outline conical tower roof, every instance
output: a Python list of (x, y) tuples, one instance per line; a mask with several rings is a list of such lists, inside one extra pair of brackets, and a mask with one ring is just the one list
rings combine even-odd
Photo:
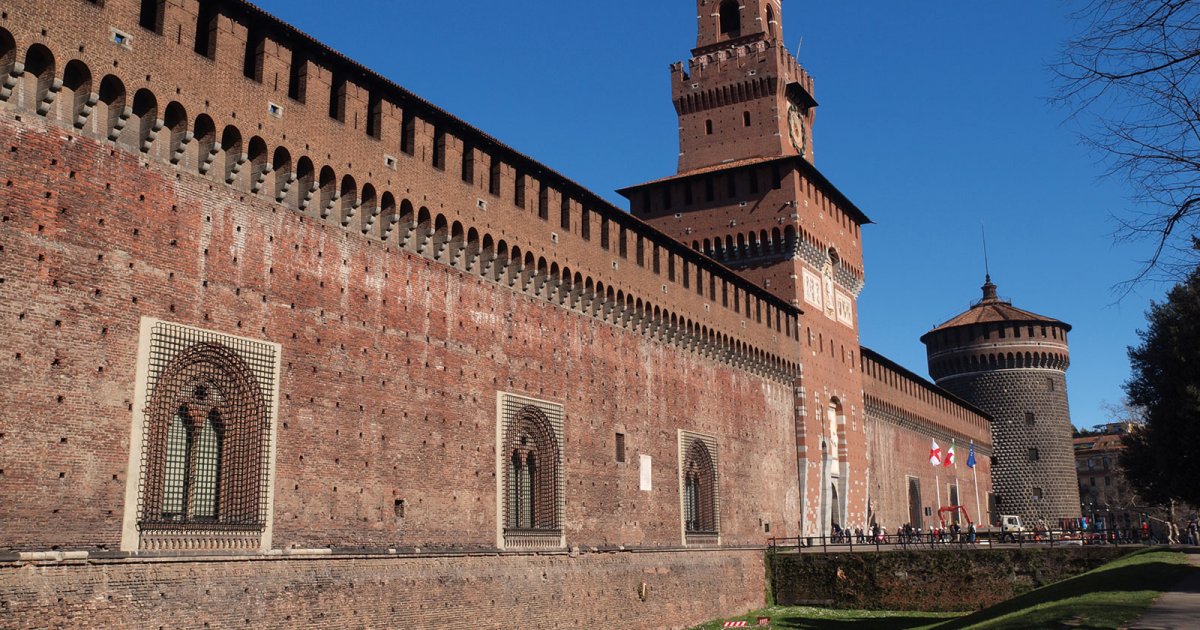
[(1065, 322), (1033, 313), (1013, 306), (1011, 302), (998, 297), (997, 287), (988, 275), (982, 288), (983, 298), (969, 309), (936, 327), (921, 338), (922, 343), (932, 334), (943, 330), (977, 324), (1004, 322), (1056, 325), (1069, 332), (1072, 327)]

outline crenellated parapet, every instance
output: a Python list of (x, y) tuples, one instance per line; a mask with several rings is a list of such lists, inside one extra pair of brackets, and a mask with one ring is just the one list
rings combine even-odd
[(549, 168), (526, 157), (249, 4), (240, 1), (151, 3), (74, 0), (79, 10), (66, 13), (35, 3), (19, 23), (0, 22), (0, 101), (20, 114), (41, 116), (72, 132), (113, 144), (114, 149), (272, 201), (293, 212), (405, 250), (641, 333), (764, 373), (798, 374), (799, 350), (799, 309), (672, 239)]
[(1067, 335), (1072, 326), (1016, 308), (996, 295), (996, 286), (989, 281), (984, 288), (984, 298), (968, 311), (923, 336), (922, 341), (927, 345), (930, 374), (936, 381), (998, 370), (1046, 370), (1065, 373), (1071, 363)]

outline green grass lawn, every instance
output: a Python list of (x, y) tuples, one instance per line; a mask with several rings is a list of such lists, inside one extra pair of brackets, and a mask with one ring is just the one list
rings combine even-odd
[[(748, 620), (753, 627), (758, 617), (771, 617), (773, 629), (829, 629), (866, 630), (936, 628), (940, 630), (975, 629), (988, 630), (1028, 628), (1118, 628), (1140, 616), (1157, 596), (1194, 570), (1188, 564), (1188, 556), (1183, 553), (1164, 551), (1147, 551), (1131, 555), (1079, 576), (1038, 589), (992, 607), (970, 614), (836, 610), (805, 607), (772, 607), (729, 620)], [(697, 630), (721, 629), (724, 619), (699, 626)]]

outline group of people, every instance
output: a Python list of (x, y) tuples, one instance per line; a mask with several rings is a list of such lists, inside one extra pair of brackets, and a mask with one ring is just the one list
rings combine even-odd
[(965, 529), (958, 523), (945, 526), (934, 527), (924, 532), (920, 526), (913, 527), (910, 523), (896, 529), (894, 536), (889, 536), (887, 529), (875, 522), (869, 528), (853, 527), (842, 528), (836, 521), (832, 526), (829, 540), (830, 544), (899, 544), (938, 543), (975, 543), (977, 539), (977, 531), (974, 523), (969, 523)]
[(886, 544), (886, 531), (876, 523), (866, 529), (859, 527), (852, 528), (848, 527), (842, 528), (839, 523), (833, 522), (831, 529), (830, 544), (847, 544), (851, 543), (860, 544)]

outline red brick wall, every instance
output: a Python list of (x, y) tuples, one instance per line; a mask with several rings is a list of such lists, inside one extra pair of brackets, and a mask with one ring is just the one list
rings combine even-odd
[[(867, 350), (862, 358), (867, 424), (868, 450), (871, 458), (870, 491), (877, 521), (891, 532), (910, 521), (908, 477), (919, 478), (922, 508), (930, 508), (931, 515), (911, 524), (927, 530), (938, 523), (938, 507), (950, 505), (949, 486), (957, 484), (959, 504), (966, 507), (972, 519), (982, 527), (991, 523), (987, 494), (992, 491), (991, 457), (993, 450), (989, 418), (967, 404), (947, 397), (937, 387)], [(929, 463), (931, 440), (936, 440), (943, 454), (956, 442), (957, 465), (953, 467), (933, 466)], [(976, 447), (976, 469), (972, 472), (967, 463), (972, 440)]]
[[(284, 346), (275, 511), (276, 546), (486, 546), (495, 543), (495, 411), (497, 391), (510, 391), (561, 403), (566, 411), (567, 538), (570, 544), (679, 545), (680, 537), (676, 429), (716, 435), (720, 446), (723, 537), (731, 544), (763, 543), (763, 522), (784, 534), (797, 519), (788, 509), (794, 471), (790, 382), (769, 379), (511, 290), (204, 179), (149, 165), (35, 119), (19, 122), (9, 113), (0, 122), (16, 149), (0, 156), (4, 220), (0, 227), (4, 248), (1, 316), (7, 324), (0, 370), (13, 396), (0, 413), (0, 460), (5, 461), (0, 538), (17, 548), (114, 546), (119, 536), (140, 316), (149, 316), (278, 343)], [(654, 492), (639, 492), (637, 457), (642, 453), (654, 457)], [(619, 425), (626, 434), (630, 464), (615, 463), (613, 440)], [(407, 500), (406, 518), (393, 517), (393, 501)]]

